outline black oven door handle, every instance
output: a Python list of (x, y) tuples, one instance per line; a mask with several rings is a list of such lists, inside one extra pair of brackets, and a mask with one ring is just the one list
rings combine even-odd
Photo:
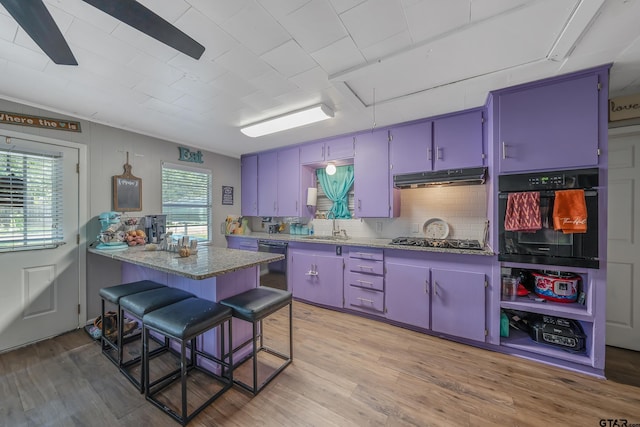
[[(543, 197), (554, 197), (555, 195), (555, 191), (549, 190), (551, 191), (544, 190), (546, 191), (541, 191), (539, 192), (542, 198)], [(585, 197), (594, 197), (598, 195), (598, 194), (597, 190), (585, 190)], [(500, 192), (498, 196), (500, 200), (501, 199), (508, 199), (508, 197), (509, 193), (505, 192)], [(557, 191), (561, 191), (563, 190), (559, 190)]]

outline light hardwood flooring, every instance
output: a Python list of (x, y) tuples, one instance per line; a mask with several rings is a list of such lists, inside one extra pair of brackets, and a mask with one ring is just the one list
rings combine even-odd
[[(510, 356), (475, 348), (363, 318), (294, 302), (294, 362), (257, 396), (253, 397), (237, 388), (231, 389), (191, 422), (190, 426), (478, 426), (599, 426), (601, 419), (628, 419), (628, 424), (640, 423), (640, 353), (612, 348), (607, 349), (607, 381)], [(175, 422), (144, 399), (100, 352), (99, 345), (80, 330), (0, 355), (0, 426), (176, 426)], [(265, 327), (274, 347), (285, 343), (286, 309), (269, 318)]]

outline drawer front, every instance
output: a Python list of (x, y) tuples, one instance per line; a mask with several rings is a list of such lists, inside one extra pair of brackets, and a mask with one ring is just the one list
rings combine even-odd
[(384, 281), (383, 276), (370, 275), (353, 272), (349, 272), (349, 285), (354, 286), (382, 291), (384, 290)]
[(347, 304), (347, 308), (359, 310), (367, 312), (373, 312), (384, 313), (384, 293), (379, 291), (366, 289), (354, 286), (348, 286)]
[(367, 248), (351, 248), (348, 256), (352, 259), (357, 259), (374, 260), (383, 261), (383, 249)]
[(369, 260), (365, 259), (349, 259), (350, 271), (354, 272), (358, 272), (379, 275), (383, 275), (384, 269), (384, 265), (382, 261)]

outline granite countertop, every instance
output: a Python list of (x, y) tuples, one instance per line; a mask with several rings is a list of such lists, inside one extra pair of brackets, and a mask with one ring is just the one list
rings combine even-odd
[(333, 239), (329, 235), (325, 240), (319, 235), (307, 236), (276, 233), (253, 232), (248, 235), (228, 235), (228, 237), (278, 241), (294, 242), (314, 244), (330, 244), (348, 246), (373, 247), (386, 249), (441, 253), (492, 256), (496, 254), (488, 247), (482, 250), (462, 249), (443, 248), (412, 246), (404, 246), (390, 245), (392, 239), (386, 238), (372, 238), (350, 237), (347, 239)]
[(202, 245), (198, 247), (198, 252), (187, 257), (181, 257), (175, 252), (145, 250), (145, 246), (136, 246), (121, 250), (100, 250), (93, 247), (88, 248), (89, 252), (122, 261), (189, 278), (199, 280), (222, 275), (227, 273), (284, 259), (284, 255), (278, 254), (230, 249)]

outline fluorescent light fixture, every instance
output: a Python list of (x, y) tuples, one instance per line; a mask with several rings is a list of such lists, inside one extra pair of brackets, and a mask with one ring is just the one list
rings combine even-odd
[(241, 128), (241, 132), (250, 137), (257, 137), (297, 127), (321, 121), (334, 117), (334, 113), (330, 108), (323, 104), (319, 104), (314, 106), (299, 110), (289, 113)]
[(337, 169), (336, 168), (335, 164), (331, 163), (327, 164), (327, 165), (325, 170), (327, 175), (331, 175), (330, 176), (335, 174)]

